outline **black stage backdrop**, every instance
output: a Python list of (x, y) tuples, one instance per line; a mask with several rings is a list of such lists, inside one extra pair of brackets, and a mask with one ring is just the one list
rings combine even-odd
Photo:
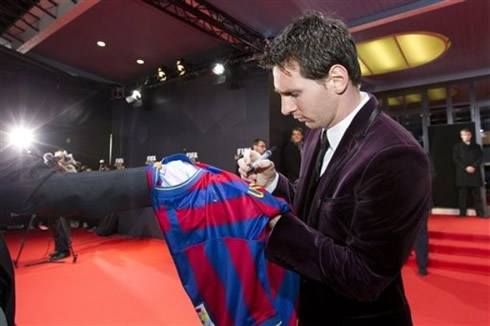
[(34, 129), (37, 141), (32, 148), (42, 153), (46, 151), (53, 151), (58, 147), (62, 147), (73, 154), (76, 159), (96, 169), (100, 158), (107, 158), (109, 150), (109, 137), (111, 130), (111, 104), (109, 100), (109, 88), (97, 83), (72, 77), (53, 68), (44, 65), (32, 59), (8, 50), (1, 50), (0, 55), (0, 129), (3, 137), (13, 126), (22, 122)]
[(464, 128), (469, 128), (475, 136), (475, 127), (473, 123), (461, 123), (463, 124), (443, 125), (430, 126), (429, 129), (430, 156), (431, 156), (435, 171), (435, 177), (433, 181), (433, 199), (435, 207), (447, 207), (458, 208), (458, 191), (455, 182), (455, 165), (452, 158), (452, 154), (453, 146), (460, 141), (460, 130)]
[(113, 104), (114, 157), (124, 157), (128, 166), (141, 166), (149, 155), (154, 155), (159, 159), (170, 154), (186, 152), (197, 152), (199, 161), (210, 164), (229, 171), (236, 171), (234, 156), (238, 148), (250, 147), (254, 138), (262, 138), (269, 141), (269, 113), (268, 72), (257, 68), (242, 68), (239, 82), (231, 80), (218, 84), (216, 75), (209, 75), (190, 80), (170, 83), (157, 89), (147, 91), (143, 93), (143, 106), (137, 107), (127, 104), (122, 100)]

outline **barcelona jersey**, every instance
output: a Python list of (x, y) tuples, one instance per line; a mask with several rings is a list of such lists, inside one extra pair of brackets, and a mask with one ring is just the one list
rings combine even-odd
[[(147, 175), (152, 194), (153, 207), (183, 285), (204, 325), (244, 325), (296, 325), (296, 307), (299, 290), (299, 276), (295, 273), (265, 260), (264, 248), (267, 235), (266, 226), (271, 218), (291, 210), (286, 202), (273, 196), (262, 188), (249, 185), (234, 174), (201, 163), (193, 164), (185, 155), (177, 154), (166, 158), (160, 163), (147, 166)], [(196, 168), (181, 182), (172, 186), (165, 182), (165, 174), (170, 174), (170, 162), (181, 161)]]

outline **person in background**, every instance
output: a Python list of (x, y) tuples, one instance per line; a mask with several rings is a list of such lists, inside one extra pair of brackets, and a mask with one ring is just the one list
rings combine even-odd
[(107, 163), (102, 159), (99, 162), (99, 166), (98, 171), (110, 171), (111, 169)]
[[(54, 234), (55, 246), (55, 251), (49, 255), (52, 261), (60, 260), (69, 256), (70, 256), (70, 249), (69, 245), (71, 241), (71, 237), (67, 219), (63, 216), (55, 216), (55, 230)], [(68, 154), (65, 149), (59, 149), (54, 153), (55, 169), (60, 172), (67, 173), (78, 173), (78, 167), (82, 167), (80, 163), (74, 159), (72, 154)], [(70, 221), (70, 223), (74, 223), (78, 227), (80, 221)]]
[(261, 155), (265, 152), (267, 148), (267, 144), (265, 140), (258, 138), (254, 140), (252, 146), (252, 150), (256, 151), (257, 152)]
[(275, 91), (281, 96), (281, 110), (284, 115), (290, 114), (311, 129), (305, 139), (302, 155), (300, 178), (294, 185), (284, 176), (276, 172), (273, 162), (269, 160), (258, 160), (254, 174), (246, 173), (261, 154), (253, 151), (239, 161), (241, 177), (264, 187), (275, 195), (287, 199), (293, 206), (293, 212), (274, 217), (269, 223), (271, 230), (266, 247), (267, 259), (302, 275), (298, 313), (300, 325), (394, 325), (401, 326), (412, 325), (410, 309), (404, 291), (401, 270), (411, 251), (418, 231), (429, 206), (431, 190), (428, 156), (405, 128), (379, 110), (377, 100), (373, 95), (360, 91), (361, 73), (355, 44), (344, 23), (315, 11), (296, 19), (267, 45), (262, 61), (263, 66), (272, 70)]
[(301, 161), (301, 150), (303, 146), (303, 141), (304, 135), (302, 127), (296, 127), (292, 129), (292, 130), (289, 142), (284, 146), (283, 151), (283, 162), (284, 166), (285, 174), (290, 181), (294, 182), (298, 179)]
[(458, 142), (453, 148), (453, 160), (456, 166), (456, 185), (458, 188), (458, 196), (459, 216), (462, 217), (466, 216), (467, 212), (467, 201), (468, 193), (471, 193), (477, 216), (482, 217), (486, 217), (485, 211), (480, 190), (483, 183), (481, 172), (482, 156), (482, 149), (479, 145), (471, 141), (472, 137), (472, 132), (467, 128), (465, 128), (460, 131), (461, 142)]
[[(257, 138), (253, 141), (251, 149), (257, 152), (261, 155), (267, 150), (267, 145), (266, 141), (260, 138)], [(239, 169), (238, 160), (242, 158), (243, 158), (243, 152), (242, 154), (238, 154), (234, 156), (234, 159), (236, 163), (235, 172), (236, 175), (240, 176)]]

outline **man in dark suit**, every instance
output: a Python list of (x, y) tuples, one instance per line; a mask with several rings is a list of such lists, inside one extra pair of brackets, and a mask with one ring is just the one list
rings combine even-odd
[(461, 142), (457, 143), (453, 148), (453, 159), (456, 166), (456, 184), (458, 188), (458, 201), (460, 213), (458, 214), (461, 216), (466, 216), (467, 206), (467, 196), (470, 191), (472, 197), (477, 216), (481, 217), (485, 217), (485, 211), (480, 190), (483, 183), (481, 172), (482, 154), (481, 148), (478, 144), (471, 142), (472, 134), (468, 128), (465, 128), (460, 131)]
[(360, 91), (361, 75), (354, 42), (344, 23), (317, 13), (311, 13), (298, 18), (268, 44), (263, 60), (263, 66), (272, 68), (275, 90), (281, 95), (282, 114), (289, 114), (312, 129), (305, 138), (299, 179), (295, 187), (283, 176), (276, 173), (273, 163), (267, 160), (258, 162), (254, 174), (246, 175), (247, 168), (260, 156), (254, 152), (240, 161), (240, 171), (243, 177), (264, 186), (278, 196), (288, 199), (293, 205), (295, 214), (285, 214), (270, 220), (272, 231), (267, 243), (266, 254), (269, 259), (287, 268), (297, 271), (302, 277), (299, 305), (299, 325), (412, 325), (410, 309), (404, 293), (401, 270), (412, 248), (416, 234), (428, 209), (431, 187), (428, 159), (421, 147), (405, 129), (387, 115), (379, 111), (377, 100), (371, 95)]
[(297, 180), (299, 176), (299, 172), (301, 161), (301, 150), (303, 146), (303, 141), (304, 135), (302, 127), (296, 127), (292, 129), (290, 140), (283, 148), (283, 162), (285, 174), (288, 179), (293, 183)]

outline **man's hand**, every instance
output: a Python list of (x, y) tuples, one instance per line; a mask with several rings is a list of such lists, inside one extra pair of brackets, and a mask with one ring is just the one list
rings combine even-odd
[(477, 170), (472, 166), (467, 166), (465, 169), (466, 172), (471, 174), (475, 172)]
[(272, 183), (276, 175), (276, 170), (273, 162), (267, 159), (257, 162), (256, 169), (251, 174), (246, 174), (252, 164), (260, 158), (260, 154), (257, 152), (252, 150), (250, 151), (245, 151), (244, 156), (238, 160), (239, 170), (240, 175), (243, 179), (261, 186), (265, 188)]

